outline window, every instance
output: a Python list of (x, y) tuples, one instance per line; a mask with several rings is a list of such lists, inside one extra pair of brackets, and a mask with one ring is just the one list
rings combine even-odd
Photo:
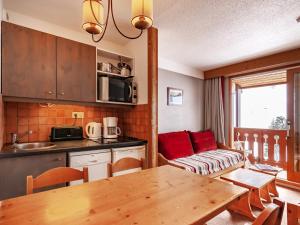
[(287, 106), (286, 99), (286, 91), (287, 89), (286, 84), (276, 85), (259, 87), (247, 88), (241, 89), (240, 93), (239, 122), (239, 127), (248, 128), (276, 129), (286, 129), (286, 120), (287, 114), (286, 110)]

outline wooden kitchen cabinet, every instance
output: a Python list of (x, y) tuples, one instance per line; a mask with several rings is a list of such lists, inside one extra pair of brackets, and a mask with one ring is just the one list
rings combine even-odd
[[(45, 154), (29, 156), (18, 157), (12, 158), (1, 158), (0, 161), (1, 168), (0, 171), (0, 200), (21, 196), (26, 194), (26, 177), (29, 175), (33, 175), (35, 177), (40, 174), (50, 169), (57, 167), (63, 167), (67, 166), (66, 159), (66, 153), (54, 153), (52, 154)], [(66, 186), (64, 184), (55, 186), (56, 187)]]
[(58, 37), (57, 40), (57, 99), (64, 100), (74, 101), (89, 102), (96, 102), (96, 48), (88, 45)]
[(6, 22), (2, 22), (2, 92), (4, 96), (48, 99), (56, 99), (56, 36), (51, 35), (16, 25)]
[(86, 102), (96, 102), (96, 47), (69, 40), (6, 22), (2, 22), (2, 85), (3, 95), (9, 97), (15, 97), (41, 99), (47, 99)]

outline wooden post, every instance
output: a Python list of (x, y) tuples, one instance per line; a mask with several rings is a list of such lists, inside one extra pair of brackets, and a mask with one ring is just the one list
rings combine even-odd
[(157, 139), (158, 131), (158, 31), (155, 27), (148, 28), (148, 105), (149, 109), (148, 110), (149, 114), (148, 121), (149, 126), (148, 135), (148, 149), (149, 167), (156, 167), (158, 162), (158, 143)]

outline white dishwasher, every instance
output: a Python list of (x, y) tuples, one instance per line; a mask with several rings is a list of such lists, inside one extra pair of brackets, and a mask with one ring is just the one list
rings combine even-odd
[[(89, 181), (93, 181), (103, 179), (108, 177), (107, 174), (107, 164), (111, 162), (111, 150), (109, 149), (103, 149), (99, 150), (88, 151), (74, 152), (70, 152), (69, 155), (69, 167), (81, 170), (84, 168), (82, 167), (87, 167), (89, 171)], [(74, 181), (69, 183), (71, 184), (69, 185), (74, 185), (83, 183), (83, 181)]]
[[(141, 158), (145, 159), (146, 149), (145, 145), (141, 145), (143, 146), (126, 147), (120, 148), (113, 148), (112, 151), (112, 163), (114, 163), (120, 159), (128, 157), (131, 158), (141, 159)], [(140, 170), (142, 170), (138, 168), (136, 169), (132, 169), (115, 173), (114, 172), (113, 176), (116, 176), (130, 173), (135, 172)]]

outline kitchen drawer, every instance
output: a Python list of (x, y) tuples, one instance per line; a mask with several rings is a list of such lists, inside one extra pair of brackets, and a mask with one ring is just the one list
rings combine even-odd
[(139, 146), (135, 147), (121, 148), (116, 148), (112, 149), (112, 162), (115, 162), (119, 160), (119, 159), (126, 158), (126, 157), (139, 159), (144, 158), (145, 160), (145, 146)]
[[(134, 147), (116, 148), (112, 149), (112, 161), (113, 163), (123, 158), (134, 158), (139, 159), (144, 158), (145, 160), (145, 153), (146, 149), (145, 146), (134, 146)], [(114, 173), (113, 176), (117, 176), (126, 174), (139, 171), (142, 169), (140, 168), (134, 168), (136, 169), (132, 169)]]
[(105, 153), (109, 153), (112, 151), (109, 149), (100, 149), (102, 150), (97, 150), (85, 151), (71, 152), (70, 151), (69, 156), (80, 156), (84, 155), (97, 154)]
[(111, 153), (110, 151), (108, 152), (103, 152), (99, 153), (87, 154), (72, 156), (70, 154), (70, 167), (82, 167), (84, 166), (97, 164), (110, 162), (111, 160)]
[(124, 147), (120, 148), (113, 148), (112, 150), (113, 152), (118, 151), (128, 151), (132, 150), (145, 151), (145, 145), (141, 145), (141, 146)]
[[(69, 167), (81, 170), (82, 170), (84, 166), (88, 168), (89, 177), (89, 181), (93, 181), (102, 179), (107, 178), (107, 164), (111, 162), (111, 150), (109, 149), (105, 149), (107, 150), (102, 150), (88, 151), (69, 153)], [(83, 182), (81, 181), (74, 181), (69, 183), (71, 184), (69, 185), (75, 185), (80, 184)]]

